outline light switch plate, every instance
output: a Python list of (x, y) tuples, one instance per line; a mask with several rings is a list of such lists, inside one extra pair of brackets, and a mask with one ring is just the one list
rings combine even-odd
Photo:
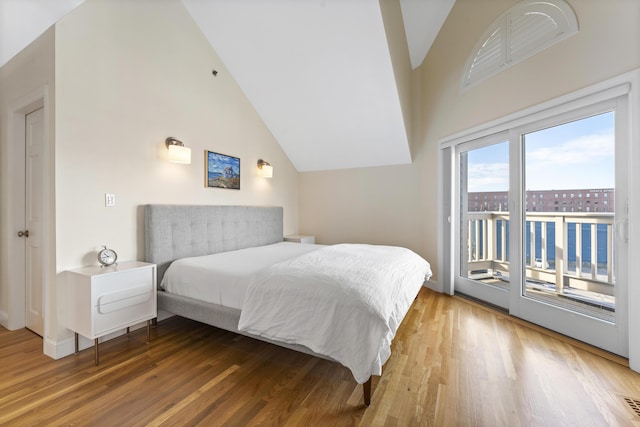
[(115, 194), (109, 193), (105, 193), (105, 206), (108, 207), (114, 207), (115, 205)]

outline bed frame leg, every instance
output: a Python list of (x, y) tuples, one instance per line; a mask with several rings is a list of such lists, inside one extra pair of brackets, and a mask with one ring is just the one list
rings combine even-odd
[(369, 407), (371, 402), (371, 393), (372, 377), (368, 377), (370, 378), (363, 384), (364, 399), (364, 403), (366, 407)]

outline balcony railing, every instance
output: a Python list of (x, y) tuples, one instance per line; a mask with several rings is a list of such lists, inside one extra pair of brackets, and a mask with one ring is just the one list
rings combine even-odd
[[(610, 296), (614, 295), (614, 213), (585, 213), (527, 212), (525, 226), (525, 264), (527, 281), (551, 284), (551, 290), (562, 295), (567, 287)], [(466, 261), (462, 256), (462, 272), (467, 271), (470, 278), (479, 278), (483, 276), (504, 277), (509, 275), (509, 212), (468, 212), (466, 233), (467, 252)]]

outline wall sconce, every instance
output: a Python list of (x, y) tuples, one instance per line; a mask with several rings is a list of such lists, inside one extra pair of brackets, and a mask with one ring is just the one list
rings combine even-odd
[(172, 137), (168, 137), (165, 141), (166, 146), (169, 152), (168, 159), (170, 162), (186, 164), (191, 164), (191, 149), (184, 146), (183, 142), (177, 139)]
[(261, 159), (259, 159), (257, 163), (258, 169), (258, 174), (263, 177), (268, 178), (272, 178), (273, 174), (273, 167), (267, 162)]

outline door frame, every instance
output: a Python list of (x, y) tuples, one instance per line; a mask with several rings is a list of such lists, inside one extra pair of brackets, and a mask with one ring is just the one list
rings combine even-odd
[[(52, 151), (50, 145), (50, 106), (48, 84), (43, 86), (11, 102), (7, 110), (8, 116), (6, 157), (5, 164), (7, 172), (6, 177), (8, 182), (3, 186), (9, 206), (6, 212), (6, 218), (3, 231), (6, 238), (3, 249), (5, 259), (8, 296), (7, 318), (2, 320), (4, 325), (9, 331), (26, 327), (25, 251), (11, 250), (18, 245), (24, 245), (24, 240), (15, 233), (25, 227), (25, 121), (28, 114), (43, 107), (44, 123), (43, 178), (53, 180), (50, 168)], [(44, 343), (49, 335), (48, 331), (49, 305), (51, 289), (50, 267), (53, 261), (53, 255), (49, 249), (51, 241), (50, 185), (44, 182), (43, 207), (43, 225), (42, 234), (43, 256), (43, 289)]]
[[(456, 175), (449, 169), (449, 164), (452, 160), (445, 154), (455, 152), (455, 146), (459, 143), (481, 138), (535, 121), (589, 104), (626, 95), (628, 100), (628, 118), (626, 131), (628, 132), (627, 148), (630, 154), (627, 159), (629, 166), (628, 187), (629, 194), (638, 194), (638, 188), (632, 185), (640, 179), (640, 169), (629, 167), (640, 162), (640, 149), (637, 149), (640, 130), (640, 97), (637, 89), (640, 85), (640, 68), (632, 71), (523, 110), (455, 134), (440, 140), (439, 173), (440, 187), (438, 205), (443, 212), (439, 217), (439, 226), (443, 227), (446, 220), (457, 216), (457, 207), (443, 196), (444, 190), (454, 188)], [(631, 369), (640, 372), (640, 310), (627, 310), (628, 327), (627, 331), (629, 362)], [(640, 253), (640, 198), (630, 198), (628, 205), (628, 222), (626, 229), (629, 244), (628, 248), (629, 254)], [(628, 286), (628, 299), (619, 303), (626, 304), (626, 308), (640, 306), (640, 290), (633, 286)], [(455, 237), (452, 233), (440, 240), (439, 251), (445, 254), (451, 253), (456, 244)], [(640, 276), (640, 264), (630, 261), (626, 267), (627, 277), (631, 278)], [(449, 279), (439, 283), (440, 288), (449, 293), (453, 291)], [(438, 270), (443, 272), (443, 276), (449, 276), (451, 272), (443, 270), (444, 264), (439, 257)], [(510, 210), (515, 209), (517, 201), (509, 199)]]

